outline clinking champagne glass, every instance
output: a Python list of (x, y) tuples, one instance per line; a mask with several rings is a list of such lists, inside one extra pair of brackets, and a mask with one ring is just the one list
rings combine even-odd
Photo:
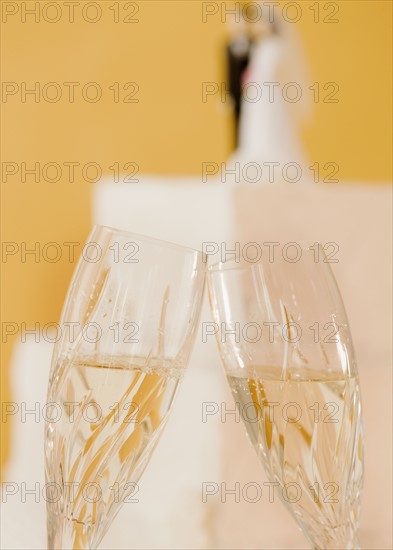
[(167, 420), (180, 381), (189, 358), (198, 321), (204, 286), (205, 266), (202, 253), (165, 242), (96, 225), (85, 246), (72, 282), (62, 316), (62, 337), (56, 345), (53, 356), (48, 391), (49, 410), (53, 410), (46, 424), (45, 445), (48, 539), (48, 549), (96, 549), (124, 501), (135, 492), (135, 486), (146, 466)]
[(275, 490), (314, 549), (347, 549), (360, 548), (358, 538), (359, 510), (363, 479), (363, 434), (358, 375), (348, 322), (341, 297), (326, 255), (319, 243), (294, 243), (280, 252), (276, 247), (274, 256), (252, 263), (230, 261), (210, 266), (208, 276), (211, 307), (217, 326), (217, 340), (228, 381), (250, 439)]

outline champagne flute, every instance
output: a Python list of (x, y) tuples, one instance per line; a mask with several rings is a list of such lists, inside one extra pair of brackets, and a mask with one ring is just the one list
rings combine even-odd
[(196, 331), (204, 287), (205, 263), (201, 252), (150, 238), (96, 225), (84, 248), (71, 285), (62, 315), (62, 337), (57, 343), (53, 355), (48, 392), (51, 413), (46, 424), (45, 442), (48, 542), (48, 549), (96, 549), (124, 501), (136, 491), (136, 484), (148, 463), (169, 415), (178, 386), (188, 361)]
[(274, 257), (251, 263), (230, 261), (211, 266), (208, 275), (210, 302), (217, 329), (216, 337), (231, 390), (250, 439), (264, 467), (270, 482), (286, 507), (293, 516), (314, 549), (346, 549), (359, 548), (358, 533), (360, 499), (363, 480), (363, 434), (358, 375), (348, 322), (341, 297), (326, 255), (319, 243), (292, 243), (279, 252), (276, 247)]

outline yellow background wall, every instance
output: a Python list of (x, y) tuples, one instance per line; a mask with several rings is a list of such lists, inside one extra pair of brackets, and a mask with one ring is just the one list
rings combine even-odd
[[(99, 23), (87, 23), (76, 9), (74, 23), (68, 22), (68, 14), (57, 23), (37, 22), (30, 16), (22, 23), (20, 12), (2, 22), (2, 80), (8, 82), (26, 82), (29, 89), (34, 83), (98, 82), (103, 90), (103, 99), (95, 103), (84, 102), (77, 90), (74, 104), (60, 99), (59, 103), (35, 102), (30, 95), (24, 104), (20, 92), (2, 102), (2, 161), (43, 165), (49, 162), (97, 162), (106, 174), (114, 163), (136, 162), (141, 172), (199, 174), (202, 161), (224, 161), (231, 150), (232, 119), (230, 109), (218, 101), (201, 102), (202, 81), (223, 82), (225, 77), (223, 50), (226, 38), (226, 28), (219, 15), (210, 17), (207, 23), (202, 22), (202, 1), (143, 1), (139, 3), (138, 23), (114, 23), (109, 1), (99, 1), (103, 15)], [(336, 81), (340, 87), (340, 102), (333, 105), (315, 104), (315, 118), (304, 130), (304, 141), (312, 160), (337, 162), (340, 167), (340, 179), (363, 180), (388, 180), (391, 176), (391, 26), (392, 4), (389, 0), (359, 1), (337, 1), (339, 24), (315, 23), (309, 7), (315, 2), (301, 1), (303, 16), (296, 26), (301, 34), (311, 66), (313, 81)], [(19, 249), (24, 241), (29, 249), (40, 242), (41, 252), (37, 262), (31, 254), (23, 264), (20, 252), (2, 260), (2, 322), (34, 324), (58, 321), (61, 307), (75, 262), (69, 261), (65, 242), (84, 242), (90, 228), (92, 184), (83, 180), (79, 169), (75, 183), (69, 183), (65, 167), (61, 180), (55, 183), (35, 182), (31, 175), (24, 184), (19, 173), (2, 180), (2, 240), (15, 242)], [(122, 84), (130, 81), (139, 83), (138, 103), (114, 103), (110, 86), (115, 82)], [(8, 363), (13, 344), (19, 336), (13, 336), (2, 347), (2, 399), (10, 400)], [(41, 247), (54, 240), (61, 246), (62, 257), (56, 264), (44, 260)], [(121, 18), (131, 11), (123, 11), (125, 3), (119, 2)], [(2, 424), (3, 441), (8, 439), (9, 433)], [(2, 445), (3, 461), (8, 445)]]

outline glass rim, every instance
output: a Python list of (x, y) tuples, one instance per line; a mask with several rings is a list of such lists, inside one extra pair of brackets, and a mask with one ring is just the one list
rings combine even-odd
[(190, 253), (199, 255), (203, 258), (204, 254), (202, 250), (195, 249), (175, 243), (147, 235), (136, 233), (135, 232), (117, 228), (111, 226), (99, 224), (94, 224), (91, 231), (90, 235), (92, 234), (97, 230), (101, 230), (106, 231), (110, 233), (115, 234), (126, 236), (127, 235), (135, 238), (136, 241), (147, 241), (155, 245), (169, 248), (173, 248), (180, 251), (184, 253)]
[[(220, 261), (213, 264), (209, 266), (207, 270), (209, 274), (216, 273), (220, 273), (232, 270), (244, 271), (264, 264), (266, 261), (261, 258), (257, 261), (253, 262), (244, 262), (236, 261), (236, 259), (230, 259), (224, 262)], [(324, 252), (321, 242), (316, 240), (298, 240), (296, 241), (290, 241), (284, 244), (299, 244), (303, 250), (307, 245), (309, 250), (311, 245), (317, 245)]]

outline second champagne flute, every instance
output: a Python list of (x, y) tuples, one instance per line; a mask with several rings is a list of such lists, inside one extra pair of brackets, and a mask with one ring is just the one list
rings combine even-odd
[(217, 339), (229, 383), (251, 441), (277, 493), (314, 549), (359, 549), (358, 534), (360, 500), (363, 478), (363, 437), (361, 407), (358, 376), (348, 323), (339, 291), (325, 254), (318, 243), (292, 243), (291, 247), (276, 252), (274, 260), (239, 265), (235, 261), (211, 266), (208, 277), (212, 311), (217, 325)]

